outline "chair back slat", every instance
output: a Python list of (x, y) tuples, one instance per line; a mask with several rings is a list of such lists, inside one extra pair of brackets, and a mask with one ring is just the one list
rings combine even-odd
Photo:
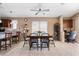
[(5, 33), (5, 38), (11, 38), (12, 37), (12, 33)]
[(37, 36), (39, 34), (35, 33), (32, 33), (29, 35), (33, 36)]
[(21, 32), (20, 33), (19, 31), (15, 33), (17, 34), (15, 35), (20, 36)]
[(49, 34), (47, 33), (42, 33), (42, 36), (49, 36)]

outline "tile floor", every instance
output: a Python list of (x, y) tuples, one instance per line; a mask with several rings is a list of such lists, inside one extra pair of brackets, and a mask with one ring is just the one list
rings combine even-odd
[(27, 43), (25, 47), (23, 47), (23, 41), (17, 44), (14, 44), (11, 49), (10, 47), (7, 51), (3, 50), (0, 51), (0, 55), (3, 56), (79, 56), (79, 44), (77, 43), (72, 44), (74, 43), (64, 43), (59, 41), (55, 41), (56, 47), (53, 46), (53, 44), (50, 44), (50, 48), (49, 52), (47, 48), (44, 48), (41, 52), (40, 48), (37, 52), (37, 49), (32, 49), (30, 52), (29, 47), (29, 46)]

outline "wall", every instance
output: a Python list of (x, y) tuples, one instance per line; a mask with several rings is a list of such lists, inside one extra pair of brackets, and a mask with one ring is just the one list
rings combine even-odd
[[(48, 32), (50, 35), (54, 34), (54, 24), (59, 22), (59, 19), (56, 17), (30, 17), (26, 18), (28, 19), (27, 25), (28, 23), (28, 28), (30, 29), (29, 34), (31, 33), (31, 28), (32, 30), (31, 25), (32, 20), (47, 20), (48, 22)], [(21, 28), (20, 29), (23, 33), (23, 28), (25, 24), (24, 18), (26, 17), (14, 17), (11, 19), (16, 19), (18, 21), (17, 28), (17, 29)], [(65, 18), (68, 19), (70, 18)]]
[[(17, 28), (21, 30), (22, 33), (23, 31), (23, 29), (26, 23), (25, 22), (23, 18), (21, 19), (15, 19), (18, 21)], [(27, 24), (29, 25), (27, 25), (29, 29), (31, 29), (31, 24), (31, 20), (28, 20)], [(31, 30), (29, 32), (28, 34), (31, 33)]]
[(74, 21), (75, 19), (74, 23), (75, 21), (75, 31), (77, 32), (76, 41), (79, 42), (79, 17), (75, 17)]
[(59, 18), (52, 18), (48, 19), (48, 32), (51, 36), (53, 34), (54, 36), (54, 25), (56, 22), (57, 24), (59, 20), (57, 19)]
[[(27, 22), (28, 26), (29, 30), (30, 28), (29, 35), (31, 33), (32, 27), (31, 29), (31, 24), (32, 20), (47, 20), (48, 22), (48, 32), (51, 36), (54, 32), (54, 27), (53, 27), (55, 23), (59, 22), (58, 21), (58, 18), (53, 18), (45, 17), (47, 18), (43, 17), (44, 18), (40, 17), (41, 18), (37, 17), (31, 17), (27, 19), (30, 21)], [(23, 28), (25, 23), (24, 18), (16, 18), (17, 22), (18, 20), (18, 26), (17, 24), (18, 30), (20, 27), (20, 29), (23, 33)]]
[(45, 20), (48, 21), (48, 32), (50, 35), (54, 34), (54, 27), (53, 29), (54, 24), (58, 22), (58, 18), (45, 17), (39, 17), (41, 18), (37, 17), (33, 17), (35, 18), (30, 18), (28, 19), (32, 21), (33, 20), (43, 20), (41, 21)]

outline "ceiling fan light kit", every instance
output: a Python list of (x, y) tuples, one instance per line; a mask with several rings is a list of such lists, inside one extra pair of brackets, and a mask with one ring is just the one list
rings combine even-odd
[(38, 15), (41, 11), (43, 13), (44, 12), (45, 13), (51, 11), (49, 9), (45, 9), (39, 8), (37, 9), (31, 9), (31, 11), (35, 12), (35, 15)]
[(41, 13), (44, 15), (46, 14), (44, 13), (51, 11), (48, 9), (43, 9), (42, 6), (44, 6), (40, 3), (36, 5), (39, 7), (37, 8), (33, 8), (29, 10), (35, 12), (35, 15), (39, 15), (37, 14)]

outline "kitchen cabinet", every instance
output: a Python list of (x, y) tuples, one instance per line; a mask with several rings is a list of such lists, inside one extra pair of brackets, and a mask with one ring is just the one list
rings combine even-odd
[(10, 25), (11, 21), (12, 20), (6, 19), (2, 19), (2, 27), (11, 27), (11, 23)]

